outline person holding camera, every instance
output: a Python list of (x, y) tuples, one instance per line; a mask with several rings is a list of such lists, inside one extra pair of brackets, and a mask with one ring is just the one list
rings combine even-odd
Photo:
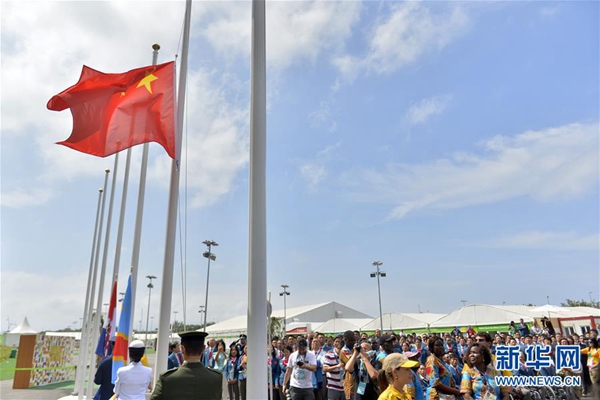
[[(308, 342), (304, 339), (300, 339), (297, 343), (298, 350), (290, 355), (284, 379), (282, 391), (285, 395), (289, 389), (291, 400), (314, 400), (312, 380), (312, 374), (316, 371), (317, 365), (315, 354), (307, 350)], [(287, 389), (288, 381), (291, 388)]]
[(371, 349), (371, 345), (362, 339), (360, 343), (356, 343), (353, 349), (353, 354), (345, 365), (345, 372), (349, 374), (354, 374), (357, 383), (356, 390), (355, 399), (360, 400), (377, 400), (379, 393), (377, 385), (378, 372), (381, 368), (381, 362), (376, 359), (375, 352)]
[[(353, 331), (349, 330), (344, 332), (343, 337), (344, 344), (339, 354), (339, 358), (345, 368), (346, 364), (348, 363), (354, 352), (353, 348), (355, 347), (356, 341)], [(343, 383), (346, 400), (355, 400), (356, 396), (356, 380), (354, 374), (344, 374), (344, 381)]]

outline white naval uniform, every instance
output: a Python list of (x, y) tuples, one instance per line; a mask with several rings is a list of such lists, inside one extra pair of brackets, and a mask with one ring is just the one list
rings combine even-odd
[(117, 395), (116, 400), (146, 400), (145, 396), (152, 378), (152, 369), (141, 364), (142, 363), (131, 362), (130, 364), (117, 370), (117, 378), (115, 383), (114, 392)]

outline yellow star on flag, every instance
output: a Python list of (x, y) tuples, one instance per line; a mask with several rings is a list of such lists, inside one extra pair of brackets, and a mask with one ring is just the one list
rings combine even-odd
[(152, 82), (158, 79), (152, 72), (147, 72), (147, 74), (138, 84), (136, 88), (143, 86), (147, 89), (150, 94), (153, 94), (152, 90), (151, 83)]

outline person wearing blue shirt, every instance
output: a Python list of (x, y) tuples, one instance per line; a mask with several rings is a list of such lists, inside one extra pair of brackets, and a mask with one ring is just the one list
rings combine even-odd
[[(103, 359), (99, 364), (94, 378), (94, 383), (100, 386), (96, 394), (93, 398), (93, 400), (109, 400), (113, 395), (114, 384), (112, 382), (112, 354)], [(112, 353), (112, 349), (115, 341), (109, 341), (109, 353)]]
[(534, 368), (532, 367), (525, 366), (526, 356), (524, 352), (520, 352), (519, 357), (519, 364), (518, 369), (513, 370), (512, 373), (513, 376), (536, 376), (536, 372)]
[(214, 368), (214, 361), (213, 354), (216, 353), (216, 342), (214, 338), (209, 338), (207, 342), (207, 345), (203, 352), (202, 356), (201, 361), (205, 367), (212, 368)]
[(462, 378), (462, 369), (459, 365), (459, 360), (457, 356), (453, 353), (449, 353), (449, 361), (447, 366), (449, 370), (451, 373), (456, 385), (456, 387), (460, 387)]
[(179, 367), (183, 362), (183, 357), (181, 353), (181, 346), (179, 342), (176, 342), (169, 345), (171, 350), (172, 351), (168, 357), (168, 364), (167, 369), (170, 369)]
[[(277, 349), (272, 346), (271, 357), (271, 363), (270, 361), (271, 368), (272, 390), (272, 399), (279, 399), (279, 378), (281, 374), (280, 358), (277, 355)], [(244, 400), (246, 399), (241, 399)]]
[(528, 325), (525, 323), (523, 318), (521, 318), (518, 326), (518, 330), (521, 337), (523, 337), (530, 334), (530, 331)]
[(293, 352), (293, 347), (289, 345), (286, 345), (283, 350), (283, 355), (279, 362), (279, 370), (280, 372), (278, 377), (277, 384), (278, 385), (281, 398), (285, 398), (283, 391), (283, 387), (284, 379), (288, 364), (289, 357)]
[(230, 352), (225, 365), (225, 377), (227, 382), (227, 386), (230, 400), (239, 400), (240, 396), (239, 385), (238, 381), (239, 377), (239, 368), (241, 360), (241, 357), (238, 355), (237, 346), (233, 345), (230, 348)]
[[(404, 391), (410, 395), (412, 400), (425, 400), (425, 390), (422, 385), (421, 380), (418, 375), (415, 371), (411, 369), (412, 377), (411, 382), (405, 385)], [(420, 352), (405, 352), (404, 354), (409, 360), (414, 361), (418, 361), (420, 356)]]

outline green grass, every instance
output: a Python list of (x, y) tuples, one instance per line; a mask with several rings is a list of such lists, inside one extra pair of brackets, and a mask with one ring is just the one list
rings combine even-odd
[(0, 346), (0, 362), (10, 358), (10, 354), (12, 350), (12, 348), (13, 347), (1, 345), (3, 346)]
[(16, 359), (11, 359), (9, 358), (2, 361), (0, 361), (0, 381), (9, 380), (13, 379), (14, 375), (14, 370), (16, 362)]

